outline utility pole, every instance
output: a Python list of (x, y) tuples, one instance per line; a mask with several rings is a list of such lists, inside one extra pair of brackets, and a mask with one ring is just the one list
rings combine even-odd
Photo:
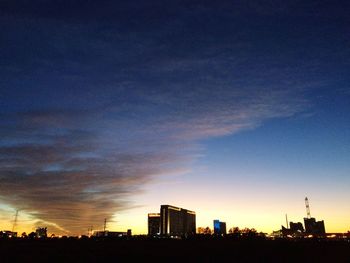
[(284, 216), (286, 217), (286, 221), (287, 229), (289, 228), (288, 217), (287, 219), (287, 214)]
[(13, 224), (12, 231), (13, 233), (17, 224), (18, 212), (18, 210), (16, 210), (16, 212)]
[(107, 219), (105, 217), (104, 222), (104, 233), (106, 230)]
[(309, 218), (310, 220), (311, 216), (309, 202), (307, 197), (305, 197), (305, 204), (306, 206), (307, 218)]

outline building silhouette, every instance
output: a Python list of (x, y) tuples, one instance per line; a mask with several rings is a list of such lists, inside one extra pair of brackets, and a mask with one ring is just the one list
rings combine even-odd
[(102, 231), (94, 231), (92, 236), (95, 237), (100, 238), (104, 237), (109, 238), (128, 237), (131, 237), (132, 235), (132, 230), (130, 229), (128, 229), (127, 232), (113, 231), (106, 230)]
[(316, 219), (312, 217), (310, 218), (304, 218), (305, 232), (306, 234), (319, 235), (324, 235), (326, 234), (324, 222), (323, 220), (321, 221), (316, 221)]
[(301, 222), (297, 222), (297, 223), (290, 222), (289, 224), (290, 228), (291, 231), (295, 233), (300, 233), (304, 232), (304, 228)]
[(305, 197), (305, 201), (307, 216), (308, 217), (304, 218), (305, 232), (307, 234), (309, 234), (317, 236), (323, 236), (326, 234), (324, 222), (323, 220), (321, 221), (316, 221), (316, 219), (312, 217), (311, 218), (310, 206), (309, 201), (307, 197)]
[(283, 236), (293, 236), (295, 237), (307, 235), (319, 236), (323, 236), (326, 235), (325, 227), (324, 225), (324, 221), (318, 221), (317, 222), (315, 218), (304, 218), (304, 220), (305, 230), (302, 223), (300, 222), (295, 223), (291, 222), (289, 223), (290, 228), (287, 228), (283, 226), (282, 227), (281, 231)]
[(161, 235), (180, 236), (185, 236), (194, 235), (196, 232), (196, 216), (195, 212), (185, 209), (169, 205), (161, 205), (160, 212), (160, 231)]
[(156, 235), (160, 233), (160, 213), (149, 213), (148, 216), (148, 235)]
[(215, 220), (213, 221), (214, 227), (214, 234), (217, 235), (226, 235), (226, 222), (220, 222), (220, 220)]
[(284, 236), (291, 236), (298, 237), (302, 236), (311, 235), (318, 237), (327, 235), (326, 234), (324, 221), (318, 221), (313, 217), (311, 217), (311, 216), (309, 200), (306, 196), (305, 201), (306, 213), (307, 217), (304, 218), (304, 222), (305, 230), (301, 222), (293, 223), (294, 222), (290, 222), (289, 226), (290, 226), (288, 229), (288, 223), (287, 216), (286, 214), (286, 219), (287, 227), (282, 226), (281, 232), (283, 237)]
[(287, 227), (282, 226), (281, 231), (282, 236), (287, 236), (300, 237), (304, 235), (304, 228), (301, 222), (297, 222), (297, 223), (290, 222), (289, 224), (290, 228), (285, 228)]

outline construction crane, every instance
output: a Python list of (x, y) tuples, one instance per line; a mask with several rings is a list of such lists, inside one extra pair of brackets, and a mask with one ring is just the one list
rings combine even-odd
[(305, 197), (305, 201), (307, 216), (307, 218), (311, 218), (311, 216), (309, 202), (307, 197)]

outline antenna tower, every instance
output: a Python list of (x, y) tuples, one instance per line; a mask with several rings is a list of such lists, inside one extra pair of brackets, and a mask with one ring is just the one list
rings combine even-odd
[(18, 210), (16, 210), (16, 212), (13, 224), (12, 231), (13, 233), (17, 224), (18, 212)]
[(310, 209), (308, 198), (306, 196), (305, 201), (307, 216), (307, 218), (311, 218)]

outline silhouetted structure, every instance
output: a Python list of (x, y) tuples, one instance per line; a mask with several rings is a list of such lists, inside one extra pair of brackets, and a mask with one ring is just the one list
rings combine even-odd
[(148, 216), (148, 235), (156, 235), (160, 233), (160, 213), (149, 213)]
[(283, 226), (282, 225), (281, 230), (282, 236), (289, 236), (298, 237), (311, 234), (315, 236), (323, 236), (327, 233), (325, 233), (324, 221), (316, 221), (315, 218), (304, 218), (305, 230), (301, 222), (297, 222), (297, 223), (290, 222), (290, 228), (287, 228)]
[(324, 221), (316, 221), (316, 219), (314, 218), (304, 218), (305, 229), (305, 233), (314, 235), (318, 236), (321, 235), (325, 235), (326, 232), (325, 229)]
[(107, 237), (108, 235), (108, 231), (93, 231), (93, 232), (92, 236), (95, 237)]
[(300, 233), (304, 232), (304, 228), (301, 222), (297, 222), (297, 223), (290, 222), (290, 230), (295, 233)]
[(160, 230), (162, 235), (179, 236), (183, 236), (194, 235), (196, 232), (196, 216), (195, 212), (185, 209), (169, 205), (161, 205), (160, 218), (161, 222), (160, 223)]
[(286, 237), (287, 236), (296, 237), (300, 237), (304, 235), (304, 230), (303, 226), (301, 222), (297, 222), (297, 223), (290, 222), (290, 228), (285, 228), (287, 227), (282, 226), (281, 231), (282, 236)]
[(282, 236), (288, 236), (299, 237), (307, 235), (312, 235), (316, 237), (322, 237), (326, 236), (324, 221), (316, 221), (316, 219), (312, 217), (311, 218), (310, 206), (308, 198), (306, 196), (305, 201), (306, 213), (307, 217), (304, 218), (304, 222), (305, 230), (301, 222), (297, 222), (297, 223), (290, 222), (290, 228), (288, 228), (288, 223), (287, 216), (286, 214), (286, 218), (287, 228), (283, 226), (282, 225), (281, 232)]
[[(293, 234), (293, 233), (290, 229), (285, 227), (283, 225), (281, 226), (280, 235), (283, 237), (292, 236)], [(276, 232), (277, 234), (277, 231), (273, 231)]]
[(127, 232), (109, 231), (108, 230), (104, 231), (94, 231), (93, 233), (93, 237), (103, 237), (114, 238), (128, 236), (129, 238), (132, 234), (131, 233), (131, 229), (128, 229)]
[(16, 238), (17, 236), (17, 232), (10, 231), (8, 230), (3, 230), (5, 231), (0, 231), (0, 238)]
[(226, 222), (221, 222), (218, 220), (214, 220), (214, 234), (217, 235), (226, 235)]
[(309, 202), (307, 197), (305, 197), (305, 203), (307, 215), (307, 218), (311, 218), (311, 214), (310, 209)]
[(311, 218), (310, 207), (309, 202), (307, 197), (306, 196), (305, 201), (307, 216), (308, 217), (304, 218), (305, 232), (306, 234), (310, 234), (318, 236), (326, 234), (325, 229), (324, 221), (316, 221), (316, 219), (312, 217)]

